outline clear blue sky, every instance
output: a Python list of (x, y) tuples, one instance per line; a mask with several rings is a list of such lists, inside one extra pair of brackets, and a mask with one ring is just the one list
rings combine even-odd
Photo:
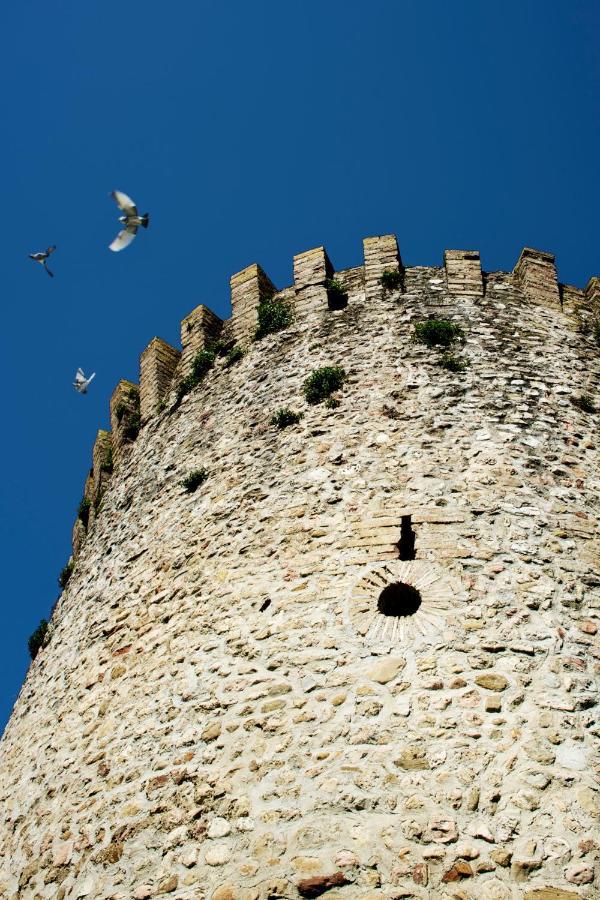
[[(55, 578), (70, 554), (70, 536), (97, 428), (108, 426), (108, 399), (119, 378), (138, 379), (138, 355), (155, 333), (176, 344), (180, 319), (201, 301), (228, 315), (228, 275), (257, 260), (280, 287), (292, 281), (292, 254), (324, 242), (337, 268), (360, 264), (363, 236), (396, 231), (406, 264), (440, 264), (444, 248), (480, 248), (484, 269), (511, 269), (525, 244), (557, 253), (560, 280), (583, 286), (600, 268), (598, 251), (600, 7), (596, 0), (506, 0), (502, 3), (399, 0), (233, 0), (219, 4), (202, 0), (105, 0), (101, 2), (20, 0), (3, 6), (0, 37), (2, 217), (0, 223), (4, 339), (0, 357), (4, 429), (0, 504), (3, 563), (0, 724), (7, 718), (28, 666), (27, 638), (59, 593)], [(107, 251), (117, 223), (110, 189), (128, 191), (152, 217), (150, 229), (119, 255)], [(88, 397), (77, 396), (70, 385), (77, 365), (98, 373)], [(53, 281), (26, 254), (56, 242)]]

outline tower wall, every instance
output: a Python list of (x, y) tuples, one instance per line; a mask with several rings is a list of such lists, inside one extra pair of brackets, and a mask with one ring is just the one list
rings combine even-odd
[[(299, 266), (294, 294), (309, 290), (290, 328), (256, 342), (234, 366), (219, 357), (212, 372), (177, 405), (170, 401), (121, 455), (52, 620), (50, 641), (33, 662), (0, 746), (0, 896), (12, 898), (206, 898), (210, 900), (437, 898), (555, 900), (596, 896), (599, 794), (593, 777), (599, 733), (597, 693), (600, 580), (598, 414), (580, 403), (583, 393), (597, 399), (600, 373), (597, 344), (558, 306), (532, 298), (527, 278), (503, 272), (486, 274), (485, 294), (459, 290), (442, 267), (407, 267), (402, 287), (376, 295), (363, 267), (337, 273), (349, 292), (346, 308), (330, 310), (320, 274), (301, 283)], [(470, 364), (461, 372), (443, 368), (443, 349), (416, 343), (414, 326), (431, 316), (461, 325), (465, 339), (447, 351)], [(312, 371), (323, 366), (342, 366), (348, 375), (333, 407), (305, 403), (302, 384)], [(302, 413), (300, 423), (280, 431), (269, 420), (283, 406)], [(208, 478), (191, 494), (181, 485), (187, 475), (204, 467)], [(384, 592), (399, 583), (402, 587), (401, 615), (393, 614)], [(120, 446), (113, 398), (113, 454)]]

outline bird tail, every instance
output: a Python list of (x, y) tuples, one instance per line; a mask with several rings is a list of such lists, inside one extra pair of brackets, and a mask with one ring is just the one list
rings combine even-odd
[(147, 213), (141, 217), (141, 223), (142, 227), (147, 228), (149, 223), (149, 214)]

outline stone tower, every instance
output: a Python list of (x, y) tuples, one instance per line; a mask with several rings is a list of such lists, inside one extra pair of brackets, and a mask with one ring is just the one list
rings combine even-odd
[[(553, 255), (525, 248), (512, 272), (483, 273), (475, 251), (446, 251), (442, 267), (405, 267), (393, 235), (364, 240), (364, 265), (337, 272), (322, 246), (294, 257), (294, 284), (280, 291), (257, 264), (231, 277), (232, 315), (225, 323), (202, 305), (182, 322), (181, 352), (156, 337), (141, 356), (140, 386), (121, 381), (111, 399), (111, 432), (99, 431), (85, 493), (90, 508), (73, 529), (73, 571), (51, 620), (50, 639), (33, 661), (0, 747), (0, 894), (1, 898), (247, 900), (442, 898), (554, 900), (598, 897), (597, 695), (600, 568), (598, 443), (600, 279), (593, 278), (585, 290), (558, 284)], [(328, 403), (306, 403), (302, 386), (314, 369), (341, 366), (347, 377)], [(441, 323), (451, 348), (415, 341), (416, 325)], [(269, 310), (287, 315), (281, 330), (253, 341), (260, 315)], [(270, 420), (284, 406), (303, 416), (280, 430)]]

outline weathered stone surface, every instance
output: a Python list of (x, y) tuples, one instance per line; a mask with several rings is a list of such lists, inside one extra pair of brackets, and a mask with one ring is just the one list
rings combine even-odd
[[(600, 595), (598, 500), (600, 490), (597, 418), (573, 401), (600, 386), (600, 357), (591, 336), (578, 331), (574, 312), (593, 298), (573, 288), (565, 310), (529, 296), (536, 283), (507, 273), (485, 273), (483, 295), (448, 286), (451, 266), (405, 268), (401, 289), (364, 294), (393, 245), (373, 249), (370, 275), (362, 266), (334, 274), (323, 251), (300, 255), (296, 283), (275, 296), (308, 301), (289, 328), (256, 343), (232, 366), (219, 355), (208, 376), (176, 405), (174, 387), (166, 397), (169, 412), (150, 416), (137, 437), (119, 421), (121, 456), (112, 476), (103, 464), (114, 435), (98, 440), (84, 493), (101, 497), (52, 620), (50, 641), (33, 662), (0, 746), (0, 893), (25, 900), (82, 897), (122, 900), (166, 894), (185, 900), (292, 900), (302, 879), (343, 874), (349, 884), (327, 887), (331, 897), (460, 897), (516, 900), (550, 886), (582, 899), (594, 896), (599, 795), (591, 778), (597, 747), (597, 608)], [(413, 342), (414, 324), (430, 316), (456, 321), (465, 330), (469, 369), (459, 374), (439, 366), (441, 352)], [(343, 365), (349, 375), (335, 408), (305, 404), (301, 385), (317, 365)], [(200, 310), (184, 340), (186, 357), (215, 335), (232, 339), (231, 324)], [(262, 290), (257, 269), (236, 284), (239, 318), (248, 330)], [(274, 411), (286, 404), (304, 414), (299, 423), (280, 431), (269, 424)], [(329, 310), (326, 281), (333, 273), (347, 291), (347, 307)], [(182, 489), (183, 476), (203, 466), (210, 475), (193, 494)], [(392, 586), (398, 611), (381, 597)]]

